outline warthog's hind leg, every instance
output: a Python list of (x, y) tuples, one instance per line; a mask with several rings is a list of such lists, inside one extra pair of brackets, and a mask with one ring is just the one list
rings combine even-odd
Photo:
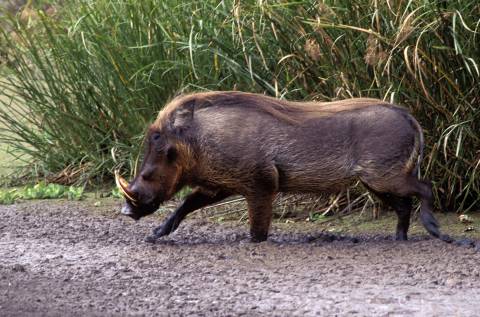
[(397, 215), (398, 219), (396, 230), (396, 240), (408, 240), (408, 231), (410, 223), (410, 218), (412, 207), (412, 197), (401, 197), (388, 193), (382, 193), (371, 189), (368, 185), (364, 184), (366, 188), (382, 201), (385, 205), (389, 206), (394, 209)]
[(433, 196), (431, 184), (427, 181), (419, 180), (415, 175), (399, 175), (395, 177), (391, 177), (387, 180), (381, 178), (375, 179), (362, 179), (362, 181), (367, 188), (395, 209), (399, 218), (397, 228), (396, 238), (403, 241), (407, 238), (407, 234), (412, 203), (411, 199), (414, 196), (418, 197), (421, 203), (420, 212), (420, 220), (427, 231), (433, 236), (447, 242), (452, 242), (452, 240), (448, 235), (441, 234), (438, 223), (433, 214)]

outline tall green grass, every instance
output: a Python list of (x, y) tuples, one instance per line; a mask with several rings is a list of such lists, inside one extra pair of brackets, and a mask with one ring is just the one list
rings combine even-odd
[(52, 18), (40, 13), (35, 21), (24, 23), (13, 20), (13, 32), (2, 32), (12, 74), (0, 83), (1, 91), (9, 97), (0, 110), (0, 117), (14, 134), (2, 138), (31, 159), (38, 174), (63, 182), (82, 182), (105, 179), (116, 166), (132, 172), (137, 162), (145, 129), (168, 99), (179, 92), (208, 89), (239, 90), (262, 92), (282, 98), (331, 100), (359, 96), (376, 97), (408, 106), (424, 127), (427, 147), (423, 169), (425, 176), (433, 180), (439, 200), (447, 209), (464, 210), (478, 208), (480, 203), (480, 109), (480, 4), (476, 1), (434, 1), (420, 0), (379, 2), (375, 0), (338, 1), (153, 1), (79, 1)]

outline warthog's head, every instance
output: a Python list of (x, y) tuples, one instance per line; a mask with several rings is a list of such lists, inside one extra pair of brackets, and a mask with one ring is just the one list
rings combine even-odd
[(184, 132), (180, 126), (185, 120), (185, 116), (190, 117), (194, 114), (189, 111), (177, 114), (178, 110), (169, 114), (164, 123), (160, 123), (159, 119), (150, 127), (145, 140), (145, 155), (140, 170), (130, 184), (116, 172), (115, 179), (120, 192), (125, 196), (126, 203), (122, 208), (122, 214), (129, 216), (136, 220), (148, 215), (156, 211), (161, 203), (169, 199), (184, 186), (182, 178), (186, 169), (191, 162), (190, 147), (179, 138)]
[(117, 185), (125, 197), (126, 201), (122, 209), (122, 214), (127, 215), (137, 220), (156, 211), (161, 203), (169, 199), (176, 191), (180, 169), (176, 163), (177, 155), (177, 150), (173, 144), (169, 144), (160, 132), (152, 130), (148, 133), (144, 160), (138, 174), (130, 184), (122, 178), (117, 173), (116, 178)]

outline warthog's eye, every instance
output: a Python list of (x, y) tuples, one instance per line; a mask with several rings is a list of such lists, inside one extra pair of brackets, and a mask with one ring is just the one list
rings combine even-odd
[(161, 137), (160, 133), (157, 132), (152, 135), (152, 140), (157, 141), (161, 138)]

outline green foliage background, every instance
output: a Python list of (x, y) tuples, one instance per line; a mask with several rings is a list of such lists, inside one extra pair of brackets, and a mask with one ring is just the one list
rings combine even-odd
[(144, 131), (168, 99), (181, 92), (204, 90), (240, 90), (260, 92), (287, 99), (330, 100), (362, 96), (377, 97), (409, 107), (424, 127), (427, 147), (423, 168), (424, 175), (434, 181), (438, 202), (448, 209), (465, 210), (478, 208), (480, 199), (480, 123), (480, 5), (477, 0), (465, 1), (412, 0), (408, 1), (346, 0), (316, 1), (153, 1), (99, 1), (69, 1), (53, 15), (40, 11), (34, 16), (9, 19), (10, 26), (1, 32), (2, 53), (11, 74), (0, 82), (0, 90), (9, 98), (0, 107), (0, 120), (8, 126), (9, 134), (3, 134), (3, 139), (28, 159), (36, 174), (64, 183), (102, 182), (118, 167), (133, 173), (138, 160)]

